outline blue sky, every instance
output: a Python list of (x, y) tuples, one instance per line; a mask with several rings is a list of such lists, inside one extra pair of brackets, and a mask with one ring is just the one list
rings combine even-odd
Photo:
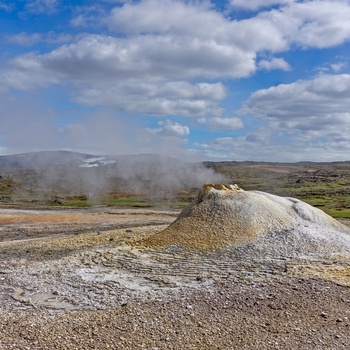
[(93, 1), (37, 0), (10, 1), (0, 0), (1, 41), (0, 84), (0, 154), (59, 149), (98, 154), (160, 153), (187, 160), (286, 161), (329, 161), (350, 160), (350, 0), (229, 0), (225, 1), (193, 0), (151, 0), (129, 1), (107, 0)]

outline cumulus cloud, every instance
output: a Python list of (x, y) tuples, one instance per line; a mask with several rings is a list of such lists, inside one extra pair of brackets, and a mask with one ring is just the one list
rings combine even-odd
[(348, 59), (345, 57), (336, 57), (336, 61), (335, 59), (334, 62), (327, 62), (320, 66), (315, 68), (315, 70), (321, 73), (327, 73), (325, 74), (334, 73), (339, 74), (342, 72), (347, 72), (349, 65)]
[(268, 7), (274, 5), (276, 5), (289, 4), (294, 2), (294, 0), (248, 0), (250, 1), (244, 0), (230, 0), (230, 2), (231, 6), (245, 9), (250, 10), (256, 10), (263, 7)]
[(53, 72), (49, 69), (45, 68), (33, 53), (29, 53), (15, 58), (11, 63), (12, 69), (0, 71), (0, 76), (2, 83), (2, 87), (5, 92), (11, 89), (23, 90), (46, 87), (54, 84), (58, 84), (61, 80), (56, 72)]
[(311, 47), (324, 48), (337, 45), (349, 40), (350, 36), (350, 24), (348, 20), (350, 13), (350, 5), (348, 1), (337, 0), (333, 1), (309, 1), (295, 4), (287, 8), (283, 12), (286, 21), (289, 18), (293, 18), (295, 23), (296, 28), (290, 34), (294, 35), (291, 39), (296, 43), (305, 47)]
[(250, 113), (267, 120), (272, 121), (282, 127), (284, 126), (304, 129), (305, 128), (319, 126), (316, 128), (328, 128), (328, 123), (347, 122), (345, 117), (350, 111), (350, 74), (330, 75), (322, 75), (317, 76), (310, 80), (302, 80), (289, 84), (283, 84), (265, 89), (259, 90), (252, 94), (246, 102), (244, 106), (245, 112)]
[(260, 119), (263, 123), (257, 130), (246, 135), (237, 137), (221, 137), (205, 142), (198, 143), (197, 146), (211, 158), (226, 160), (230, 159), (241, 160), (260, 160), (281, 161), (285, 160), (296, 161), (319, 159), (324, 161), (343, 160), (348, 160), (350, 152), (350, 142), (348, 136), (350, 132), (350, 74), (329, 75), (321, 74), (309, 80), (300, 80), (290, 84), (283, 84), (254, 92), (245, 103), (241, 112)]
[(156, 134), (161, 136), (165, 136), (180, 137), (187, 136), (190, 134), (190, 130), (188, 126), (182, 125), (176, 122), (174, 122), (170, 120), (165, 120), (167, 121), (162, 121), (158, 122), (159, 128), (155, 128), (153, 129), (149, 128), (146, 130), (152, 134)]
[[(350, 36), (350, 24), (348, 20), (350, 13), (350, 5), (348, 1), (336, 0), (332, 1), (328, 0), (313, 0), (315, 1), (294, 2), (276, 9), (267, 10), (259, 13), (255, 16), (239, 22), (236, 25), (243, 30), (243, 37), (252, 41), (247, 40), (247, 45), (256, 51), (267, 50), (271, 52), (277, 52), (286, 51), (292, 44), (307, 48), (325, 48), (337, 45), (349, 40)], [(253, 33), (257, 34), (256, 39), (254, 38)]]
[[(144, 0), (138, 3), (126, 4), (122, 7), (117, 7), (112, 10), (111, 15), (106, 19), (110, 29), (120, 31), (131, 34), (149, 33), (183, 35), (191, 35), (203, 37), (210, 37), (215, 36), (220, 29), (219, 27), (226, 23), (225, 17), (212, 9), (209, 2), (185, 2), (174, 0)], [(217, 29), (213, 32), (204, 30), (209, 27)]]
[[(61, 47), (47, 54), (39, 56), (34, 54), (20, 56), (12, 61), (13, 69), (2, 72), (4, 85), (14, 88), (24, 89), (46, 85), (59, 82), (71, 83), (77, 89), (76, 100), (80, 103), (91, 105), (107, 104), (117, 106), (121, 110), (156, 115), (200, 116), (210, 113), (219, 114), (220, 110), (216, 104), (225, 97), (225, 89), (222, 83), (203, 83), (191, 84), (185, 81), (171, 81), (173, 76), (185, 78), (198, 77), (204, 74), (205, 67), (196, 66), (195, 62), (191, 63), (192, 67), (186, 67), (185, 62), (169, 62), (164, 58), (162, 67), (161, 58), (154, 57), (146, 58), (147, 44), (152, 45), (152, 40), (143, 42), (141, 47), (140, 39), (136, 39), (136, 46), (132, 49), (132, 42), (121, 39), (91, 35), (83, 38), (76, 43)], [(220, 74), (216, 63), (212, 62), (213, 74)], [(166, 47), (158, 47), (161, 51), (159, 55), (168, 55)], [(184, 55), (178, 49), (178, 55)]]
[[(200, 142), (196, 145), (206, 154), (208, 158), (220, 160), (229, 160), (242, 161), (251, 160), (260, 161), (271, 160), (278, 161), (283, 160), (284, 153), (278, 154), (282, 150), (278, 147), (269, 139), (269, 135), (264, 133), (266, 132), (261, 129), (260, 133), (247, 135), (238, 137), (219, 137), (206, 142)], [(291, 159), (290, 154), (287, 158)]]
[(292, 138), (285, 134), (280, 136), (283, 140), (276, 139), (276, 135), (272, 131), (262, 129), (256, 133), (238, 137), (222, 137), (213, 139), (207, 142), (203, 142), (197, 143), (197, 147), (205, 154), (207, 158), (212, 159), (225, 161), (226, 160), (245, 161), (249, 160), (260, 161), (283, 162), (287, 160), (291, 162), (317, 160), (326, 161), (343, 160), (345, 161), (349, 159), (350, 145), (349, 140), (335, 141), (324, 143), (322, 139), (318, 139), (308, 140), (301, 136)]
[[(350, 4), (343, 1), (318, 0), (300, 3), (293, 2), (286, 6), (263, 12), (245, 20), (231, 20), (209, 6), (207, 2), (184, 2), (172, 0), (145, 0), (137, 3), (128, 3), (114, 8), (106, 19), (110, 29), (124, 36), (87, 35), (68, 45), (63, 45), (50, 52), (41, 55), (34, 53), (16, 57), (7, 69), (0, 74), (7, 77), (3, 82), (4, 86), (28, 88), (31, 81), (34, 88), (59, 81), (63, 84), (71, 84), (76, 90), (77, 101), (82, 102), (113, 104), (113, 100), (122, 104), (122, 100), (114, 97), (122, 91), (127, 95), (130, 88), (135, 91), (141, 81), (158, 91), (158, 96), (153, 94), (151, 104), (156, 104), (159, 100), (159, 108), (150, 108), (150, 114), (161, 114), (171, 108), (176, 114), (177, 108), (171, 106), (176, 102), (160, 95), (159, 85), (164, 84), (166, 89), (171, 89), (171, 84), (183, 83), (184, 91), (191, 90), (190, 95), (197, 89), (203, 97), (205, 88), (215, 92), (208, 101), (221, 100), (225, 97), (223, 85), (219, 83), (203, 83), (208, 79), (223, 79), (249, 77), (257, 70), (256, 56), (260, 51), (273, 53), (287, 51), (292, 44), (313, 47), (329, 47), (346, 41), (350, 36)], [(180, 115), (203, 115), (202, 108), (209, 108), (204, 98), (178, 98), (178, 103), (191, 108)], [(258, 64), (259, 69), (278, 69), (287, 70), (291, 68), (288, 63), (281, 58), (273, 58), (269, 60), (261, 60)], [(36, 33), (30, 36), (21, 33), (11, 38), (19, 43), (38, 41), (44, 38)], [(143, 97), (140, 93), (135, 104), (144, 105)], [(30, 3), (52, 5), (58, 2), (48, 1)], [(184, 82), (196, 79), (199, 83), (186, 86)], [(17, 85), (12, 81), (16, 75)]]
[(207, 118), (203, 117), (205, 118), (200, 118), (196, 121), (199, 125), (203, 125), (207, 127), (211, 130), (235, 130), (244, 128), (244, 125), (241, 119), (234, 117), (229, 118), (227, 117), (217, 117)]
[(31, 46), (35, 43), (42, 41), (42, 34), (38, 33), (29, 34), (27, 33), (22, 32), (18, 34), (5, 36), (5, 40), (8, 42), (16, 44), (23, 46)]
[(260, 60), (258, 64), (259, 69), (268, 70), (266, 71), (276, 70), (280, 70), (287, 71), (291, 70), (291, 68), (289, 64), (284, 59), (280, 58), (273, 58), (269, 60)]
[(205, 83), (191, 84), (183, 81), (177, 82), (163, 82), (149, 80), (147, 83), (140, 80), (136, 79), (129, 82), (125, 82), (115, 83), (113, 87), (106, 86), (105, 88), (100, 87), (96, 88), (88, 88), (81, 90), (77, 99), (78, 102), (86, 105), (111, 105), (116, 107), (121, 110), (136, 113), (153, 116), (160, 116), (164, 115), (173, 116), (199, 116), (209, 114), (221, 114), (221, 108), (217, 105), (225, 95), (225, 90), (222, 84), (218, 83), (211, 84)]
[[(240, 119), (223, 117), (226, 113), (223, 101), (232, 94), (227, 90), (233, 80), (251, 77), (258, 69), (287, 71), (293, 69), (285, 59), (277, 57), (291, 49), (328, 48), (348, 42), (350, 35), (350, 2), (342, 0), (315, 0), (311, 1), (275, 0), (231, 0), (229, 9), (242, 8), (256, 11), (244, 19), (232, 19), (229, 12), (220, 12), (208, 1), (151, 0), (111, 2), (103, 9), (101, 4), (76, 8), (75, 16), (71, 22), (71, 26), (107, 26), (98, 34), (84, 34), (73, 38), (47, 33), (23, 33), (7, 36), (8, 42), (24, 45), (46, 42), (57, 45), (54, 50), (15, 56), (2, 66), (0, 73), (2, 93), (12, 89), (23, 91), (48, 88), (53, 85), (64, 86), (70, 93), (74, 102), (81, 105), (111, 108), (116, 113), (127, 113), (131, 115), (197, 117), (197, 123), (211, 130), (236, 130), (245, 127)], [(245, 103), (244, 112), (263, 121), (269, 127), (263, 133), (267, 151), (273, 153), (276, 139), (284, 132), (288, 133), (288, 138), (298, 142), (311, 153), (319, 138), (328, 138), (329, 142), (347, 143), (345, 134), (349, 132), (349, 75), (321, 75), (309, 80), (301, 80), (291, 84), (280, 85), (255, 92)], [(262, 131), (239, 138), (218, 139), (210, 144), (213, 152), (227, 149), (230, 153), (236, 146), (237, 152), (263, 152)], [(154, 129), (150, 133), (171, 137), (175, 140), (173, 145), (177, 147), (189, 133), (189, 127), (168, 121)], [(58, 9), (59, 0), (32, 0), (27, 3), (27, 11), (34, 13), (52, 13)], [(84, 125), (73, 123), (65, 131), (65, 135), (84, 133)], [(335, 63), (328, 65), (328, 72), (341, 72), (346, 66)], [(140, 138), (149, 142), (150, 129), (145, 131)], [(200, 147), (209, 150), (203, 142)], [(308, 149), (307, 143), (313, 143)]]
[(175, 79), (184, 78), (188, 79), (204, 77), (216, 78), (226, 76), (240, 77), (248, 75), (255, 67), (253, 55), (236, 48), (227, 46), (214, 42), (199, 41), (194, 38), (185, 38), (181, 39), (164, 36), (156, 38), (152, 37), (113, 38), (101, 35), (88, 35), (74, 43), (63, 46), (44, 55), (31, 55), (31, 58), (44, 68), (51, 69), (53, 73), (65, 74), (72, 81), (77, 80), (94, 81), (118, 79), (149, 78), (160, 77), (164, 79)]
[[(245, 103), (241, 112), (261, 119), (265, 125), (253, 133), (240, 137), (220, 138), (198, 145), (205, 150), (211, 150), (217, 153), (235, 155), (234, 159), (242, 159), (242, 155), (248, 159), (281, 161), (285, 159), (295, 160), (316, 159), (328, 160), (337, 159), (348, 159), (350, 148), (350, 142), (348, 136), (350, 132), (350, 74), (328, 75), (321, 74), (309, 80), (302, 80), (289, 84), (283, 84), (254, 92)], [(319, 150), (323, 150), (322, 155)]]
[(25, 32), (22, 32), (17, 34), (5, 36), (5, 40), (10, 43), (15, 44), (22, 46), (31, 46), (37, 43), (43, 42), (51, 44), (61, 44), (66, 43), (72, 41), (72, 35), (68, 34), (57, 34), (53, 32), (43, 33), (34, 33), (30, 34)]
[(342, 71), (348, 68), (348, 62), (337, 62), (339, 63), (334, 63), (330, 65), (331, 68), (333, 72), (338, 73), (341, 71)]

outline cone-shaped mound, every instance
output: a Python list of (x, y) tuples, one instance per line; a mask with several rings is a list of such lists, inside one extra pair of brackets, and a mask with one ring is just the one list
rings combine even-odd
[(236, 185), (204, 185), (197, 198), (181, 212), (176, 220), (165, 230), (140, 242), (139, 245), (151, 248), (166, 247), (174, 245), (191, 248), (208, 249), (213, 249), (237, 246), (253, 240), (267, 234), (297, 229), (300, 233), (302, 227), (314, 227), (313, 232), (317, 232), (318, 227), (324, 232), (324, 228), (331, 232), (344, 232), (349, 231), (346, 227), (322, 211), (294, 198), (285, 198), (258, 191), (244, 191)]

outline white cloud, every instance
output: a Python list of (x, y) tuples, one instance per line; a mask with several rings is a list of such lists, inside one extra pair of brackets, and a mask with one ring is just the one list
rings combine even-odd
[[(212, 67), (213, 75), (222, 74), (217, 66), (222, 61), (208, 63), (210, 68), (200, 67), (194, 60), (188, 67), (185, 61), (169, 62), (162, 55), (169, 55), (167, 48), (156, 45), (160, 51), (158, 59), (153, 51), (148, 59), (148, 47), (154, 45), (153, 40), (143, 41), (137, 38), (135, 43), (126, 40), (92, 35), (83, 38), (76, 43), (61, 47), (47, 54), (39, 56), (34, 54), (20, 56), (11, 62), (14, 69), (1, 72), (4, 86), (21, 89), (43, 86), (57, 82), (74, 84), (77, 92), (76, 102), (91, 105), (105, 104), (117, 106), (121, 110), (152, 115), (202, 116), (210, 113), (216, 115), (221, 113), (218, 103), (225, 97), (225, 89), (222, 83), (203, 83), (191, 84), (185, 81), (172, 81), (174, 77), (188, 79), (193, 76), (199, 78)], [(180, 57), (184, 54), (181, 50), (172, 48)], [(212, 55), (213, 60), (218, 60)]]
[(348, 59), (345, 57), (336, 57), (336, 59), (333, 63), (331, 62), (327, 62), (318, 67), (317, 66), (314, 70), (321, 73), (336, 73), (338, 74), (342, 72), (347, 72), (349, 65)]
[[(220, 103), (227, 95), (225, 87), (219, 80), (249, 77), (258, 69), (275, 69), (290, 70), (289, 64), (281, 58), (264, 59), (257, 63), (255, 58), (263, 54), (268, 58), (279, 52), (288, 51), (292, 45), (307, 47), (330, 47), (346, 41), (350, 38), (350, 2), (337, 0), (319, 0), (299, 2), (289, 1), (268, 1), (269, 5), (281, 5), (243, 20), (233, 20), (216, 10), (206, 1), (145, 0), (138, 2), (123, 2), (123, 6), (116, 7), (103, 19), (103, 11), (98, 10), (93, 18), (100, 23), (105, 20), (115, 37), (104, 35), (85, 35), (77, 38), (75, 42), (58, 47), (50, 52), (40, 54), (32, 53), (16, 57), (0, 73), (2, 90), (40, 88), (58, 84), (71, 88), (75, 101), (85, 105), (109, 105), (126, 112), (159, 116), (170, 115), (203, 117), (214, 116), (210, 123), (212, 128), (227, 127), (232, 129), (240, 125), (237, 120), (222, 118), (223, 112)], [(7, 38), (19, 44), (34, 43), (40, 40), (57, 42), (62, 38), (49, 35), (21, 33)], [(58, 5), (58, 1), (36, 0), (28, 4), (38, 11), (44, 6), (54, 9)], [(246, 3), (255, 8), (268, 3), (260, 1), (244, 2), (232, 1), (233, 5), (242, 6)], [(92, 16), (92, 6), (82, 14)], [(250, 102), (257, 101), (258, 94), (251, 97)]]
[[(246, 42), (246, 47), (252, 49), (256, 52), (264, 50), (275, 52), (287, 51), (291, 45), (295, 44), (302, 47), (311, 48), (326, 48), (338, 45), (350, 39), (350, 24), (348, 20), (350, 13), (350, 4), (348, 1), (336, 0), (312, 0), (314, 1), (296, 2), (291, 2), (277, 9), (268, 10), (258, 13), (256, 16), (237, 22), (238, 32), (244, 41), (239, 44), (241, 48)], [(237, 34), (235, 38), (240, 38)]]
[(32, 1), (28, 1), (25, 7), (28, 12), (36, 14), (50, 14), (56, 12), (58, 7), (60, 3), (60, 0), (30, 0)]
[(6, 91), (10, 89), (24, 90), (36, 88), (41, 88), (46, 87), (50, 85), (57, 84), (61, 81), (57, 73), (51, 71), (45, 68), (37, 58), (36, 54), (27, 54), (20, 56), (16, 57), (11, 63), (13, 69), (6, 70), (0, 71), (0, 76), (2, 83), (2, 89)]
[(350, 39), (350, 24), (349, 20), (350, 14), (350, 5), (348, 1), (336, 0), (332, 1), (316, 0), (296, 4), (287, 8), (284, 13), (286, 17), (285, 20), (289, 18), (293, 18), (298, 27), (296, 31), (293, 34), (292, 40), (298, 44), (307, 47), (325, 48), (334, 46), (342, 43)]
[(289, 64), (284, 59), (280, 58), (273, 58), (269, 60), (260, 60), (258, 64), (259, 69), (268, 70), (266, 71), (276, 70), (280, 70), (287, 71), (291, 70), (291, 68)]
[(90, 21), (90, 18), (85, 15), (81, 14), (79, 14), (70, 21), (70, 25), (73, 27), (83, 27), (87, 26), (89, 21)]
[[(126, 33), (125, 38), (99, 35), (87, 35), (75, 43), (62, 46), (46, 54), (31, 56), (43, 70), (51, 71), (52, 75), (65, 76), (65, 81), (76, 83), (92, 84), (96, 89), (96, 82), (137, 78), (146, 81), (157, 78), (163, 81), (198, 79), (214, 79), (250, 77), (256, 70), (256, 55), (260, 52), (276, 52), (287, 51), (290, 45), (294, 43), (304, 46), (317, 47), (329, 47), (350, 39), (350, 4), (340, 1), (317, 0), (303, 3), (294, 3), (274, 10), (263, 12), (254, 17), (239, 21), (233, 21), (202, 3), (187, 3), (171, 0), (146, 0), (138, 3), (126, 4), (122, 7), (116, 7), (108, 19), (111, 28)], [(260, 61), (260, 68), (269, 69), (277, 68), (286, 70), (290, 67), (282, 58), (274, 58), (269, 61)], [(30, 76), (32, 72), (21, 69), (21, 74)], [(16, 40), (23, 43), (26, 38), (19, 35)], [(40, 40), (35, 34), (29, 41)], [(34, 81), (35, 86), (42, 85)], [(14, 61), (13, 70), (17, 68)]]
[(37, 43), (44, 42), (52, 44), (59, 44), (66, 43), (72, 41), (72, 35), (68, 34), (57, 34), (53, 32), (43, 33), (34, 33), (30, 34), (25, 32), (22, 32), (17, 34), (5, 36), (5, 40), (10, 43), (15, 44), (22, 46), (31, 46)]
[(231, 49), (236, 49), (238, 55), (244, 59), (243, 55), (252, 56), (254, 61), (256, 52), (260, 50), (278, 50), (287, 48), (287, 42), (277, 25), (268, 17), (254, 17), (247, 20), (233, 21), (211, 8), (208, 3), (192, 2), (186, 3), (174, 0), (145, 0), (140, 2), (115, 8), (107, 20), (111, 30), (128, 34), (137, 35), (168, 36), (183, 41), (186, 46), (189, 38), (197, 38), (196, 44), (211, 47), (214, 43), (235, 57)]
[(198, 124), (207, 126), (210, 130), (235, 130), (244, 128), (244, 125), (241, 119), (234, 117), (230, 118), (224, 117), (218, 117), (206, 118), (204, 117), (197, 120)]
[[(227, 21), (223, 15), (212, 10), (208, 2), (184, 2), (176, 0), (144, 0), (138, 3), (126, 4), (122, 7), (117, 7), (112, 10), (111, 15), (107, 18), (107, 22), (111, 30), (122, 31), (129, 34), (152, 33), (163, 34), (201, 36), (209, 38), (218, 33), (223, 28), (221, 28)], [(214, 32), (206, 30), (206, 28), (215, 29)]]
[(348, 63), (346, 62), (340, 62), (332, 64), (330, 66), (333, 72), (338, 73), (343, 70), (347, 69), (348, 67)]
[(190, 130), (188, 126), (182, 125), (176, 122), (174, 122), (170, 120), (165, 120), (167, 121), (162, 121), (158, 122), (159, 128), (155, 128), (153, 129), (149, 128), (146, 130), (152, 134), (156, 134), (161, 136), (180, 137), (187, 136), (190, 134)]
[(77, 101), (82, 104), (89, 105), (111, 105), (116, 107), (121, 110), (145, 115), (158, 116), (166, 115), (171, 116), (201, 116), (209, 114), (221, 114), (222, 112), (217, 103), (225, 97), (225, 90), (222, 84), (218, 83), (211, 84), (205, 83), (191, 84), (183, 81), (177, 82), (165, 82), (149, 80), (148, 84), (138, 79), (124, 83), (123, 81), (115, 83), (113, 87), (109, 86), (94, 88), (82, 89), (77, 97)]
[(187, 79), (203, 77), (210, 78), (227, 77), (242, 77), (248, 75), (255, 70), (254, 54), (244, 52), (238, 48), (225, 45), (212, 41), (200, 41), (194, 38), (180, 38), (168, 36), (154, 37), (150, 36), (132, 37), (126, 39), (116, 38), (99, 35), (87, 35), (76, 43), (61, 47), (47, 54), (37, 57), (38, 63), (55, 71), (66, 74), (71, 79), (97, 80), (106, 79), (144, 77), (149, 78), (158, 77), (170, 79), (186, 78)]
[(107, 3), (104, 1), (96, 2), (93, 3), (93, 5), (88, 5), (90, 4), (85, 5), (72, 7), (74, 15), (69, 24), (73, 27), (89, 27), (94, 28), (101, 27), (101, 25), (105, 25), (106, 20), (105, 19), (108, 14), (106, 7), (104, 5)]
[(280, 135), (283, 141), (276, 139), (273, 131), (265, 129), (261, 129), (253, 134), (237, 137), (224, 137), (216, 138), (206, 142), (197, 143), (197, 147), (206, 154), (206, 157), (210, 159), (223, 160), (246, 161), (247, 160), (262, 161), (283, 162), (287, 161), (291, 162), (304, 161), (322, 161), (349, 160), (350, 142), (346, 140), (325, 143), (320, 139), (308, 140), (302, 137), (291, 138), (287, 135)]
[(248, 159), (254, 159), (254, 151), (258, 156), (260, 160), (281, 160), (285, 159), (294, 160), (345, 160), (349, 158), (350, 142), (348, 136), (350, 132), (350, 74), (340, 74), (338, 75), (319, 75), (310, 80), (301, 80), (291, 84), (284, 84), (257, 91), (250, 96), (241, 112), (260, 118), (265, 122), (266, 126), (257, 130), (254, 134), (247, 135), (239, 138), (219, 139), (212, 141), (210, 145), (214, 150), (222, 152), (226, 151), (239, 157), (241, 153)]
[[(243, 161), (250, 160), (261, 161), (272, 160), (276, 161), (283, 160), (284, 154), (277, 154), (282, 150), (278, 150), (274, 144), (267, 138), (261, 137), (258, 135), (250, 135), (238, 137), (221, 137), (213, 139), (204, 143), (197, 143), (197, 145), (210, 159), (226, 160)], [(289, 159), (291, 158), (289, 154)]]
[(230, 2), (231, 6), (250, 10), (256, 10), (263, 7), (268, 7), (274, 5), (276, 5), (289, 4), (294, 2), (294, 0), (230, 0)]
[(337, 0), (318, 0), (302, 2), (295, 2), (291, 0), (279, 1), (242, 1), (238, 0), (233, 3), (250, 8), (256, 8), (264, 5), (281, 4), (280, 8), (263, 12), (253, 17), (239, 21), (231, 21), (222, 14), (215, 11), (205, 3), (184, 3), (180, 1), (168, 0), (163, 1), (155, 0), (146, 0), (139, 3), (129, 4), (114, 9), (107, 20), (111, 29), (129, 34), (137, 35), (142, 34), (161, 36), (168, 35), (184, 38), (188, 36), (195, 37), (202, 41), (208, 41), (212, 40), (223, 46), (232, 47), (232, 46), (254, 55), (259, 51), (266, 50), (273, 52), (286, 51), (292, 43), (310, 47), (330, 47), (342, 43), (350, 38), (350, 25), (348, 20), (350, 12), (350, 5), (347, 1)]
[(350, 110), (350, 74), (341, 74), (339, 75), (319, 75), (310, 80), (301, 80), (291, 84), (284, 84), (257, 91), (251, 95), (245, 104), (244, 109), (247, 113), (251, 113), (264, 119), (275, 122), (281, 127), (285, 125), (289, 128), (292, 124), (297, 128), (304, 129), (312, 126), (318, 129), (328, 128), (328, 124), (345, 123), (350, 125), (350, 118), (348, 122), (344, 116), (348, 114)]
[(6, 41), (12, 43), (17, 44), (23, 46), (31, 46), (35, 43), (42, 41), (42, 34), (38, 33), (29, 34), (24, 32), (17, 34), (13, 35), (9, 35), (5, 37)]
[(350, 74), (328, 75), (323, 74), (308, 80), (302, 80), (289, 84), (283, 84), (265, 89), (259, 90), (252, 94), (246, 102), (241, 112), (249, 114), (251, 118), (257, 117), (262, 120), (262, 126), (246, 135), (238, 137), (221, 137), (205, 142), (200, 142), (196, 145), (211, 158), (222, 160), (292, 161), (313, 160), (327, 161), (342, 160), (349, 160), (350, 148), (350, 140), (348, 136), (350, 132)]
[(201, 99), (206, 99), (216, 101), (220, 101), (225, 97), (226, 93), (224, 85), (221, 83), (205, 83), (191, 84), (185, 81), (172, 81), (174, 82), (169, 82), (163, 85), (159, 88), (160, 92), (156, 94), (169, 98), (178, 98), (176, 97), (194, 99), (196, 100)]

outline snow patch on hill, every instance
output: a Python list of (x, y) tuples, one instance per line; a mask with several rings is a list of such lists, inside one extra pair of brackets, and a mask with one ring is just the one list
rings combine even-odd
[(101, 156), (103, 157), (96, 157), (81, 159), (84, 162), (78, 167), (90, 168), (94, 167), (98, 167), (116, 163), (116, 161), (114, 160), (110, 160), (105, 157)]

